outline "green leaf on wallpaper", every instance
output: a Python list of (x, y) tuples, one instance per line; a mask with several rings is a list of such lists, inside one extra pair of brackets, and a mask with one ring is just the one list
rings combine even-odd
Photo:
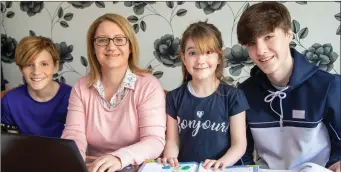
[(142, 20), (140, 23), (140, 27), (143, 32), (147, 31), (146, 30), (146, 23)]
[(1, 5), (1, 13), (5, 13), (6, 12), (6, 8), (4, 4), (2, 2)]
[(88, 62), (86, 58), (82, 56), (81, 55), (80, 61), (81, 59), (81, 64), (86, 67), (88, 66)]
[(35, 32), (31, 30), (29, 30), (29, 35), (32, 36), (36, 36)]
[(73, 16), (73, 13), (67, 13), (64, 15), (64, 19), (67, 21), (68, 21), (72, 20)]
[(133, 26), (135, 33), (138, 33), (139, 31), (139, 25), (138, 24), (134, 24)]
[(302, 5), (306, 5), (307, 3), (307, 1), (295, 1), (296, 3)]
[(292, 48), (295, 48), (297, 44), (293, 41), (291, 41), (289, 45), (291, 49)]
[(66, 83), (66, 81), (64, 77), (62, 75), (60, 78), (60, 82), (65, 83)]
[(187, 11), (186, 9), (179, 9), (176, 13), (177, 16), (182, 16), (186, 15)]
[(166, 5), (170, 8), (173, 8), (174, 6), (174, 2), (172, 1), (166, 1)]
[(134, 23), (136, 23), (138, 21), (138, 17), (134, 15), (132, 15), (127, 18), (129, 22)]
[(336, 35), (340, 35), (340, 34), (341, 30), (340, 32), (341, 28), (341, 26), (340, 24), (336, 32)]
[(7, 18), (11, 18), (16, 14), (12, 11), (9, 11), (10, 12), (7, 12), (6, 16)]
[(186, 2), (184, 1), (177, 1), (177, 4), (180, 5), (184, 4)]
[(61, 18), (63, 17), (64, 13), (62, 7), (59, 7), (58, 12), (58, 17)]
[(292, 30), (296, 35), (298, 33), (300, 29), (300, 25), (298, 21), (294, 20), (292, 22)]
[(158, 79), (159, 79), (163, 76), (163, 72), (161, 71), (157, 71), (153, 73), (153, 77), (154, 76)]
[(243, 9), (242, 13), (247, 10), (250, 6), (249, 3), (246, 3)]
[(68, 23), (65, 21), (60, 21), (60, 25), (64, 28), (65, 28), (69, 27)]
[(96, 1), (95, 3), (98, 8), (105, 8), (105, 3), (102, 1)]
[(234, 76), (239, 76), (241, 74), (242, 68), (245, 66), (242, 64), (238, 64), (240, 65), (232, 66), (229, 68), (229, 73)]
[(339, 13), (334, 16), (339, 22), (340, 20), (340, 13)]
[(6, 8), (11, 8), (12, 4), (12, 2), (10, 1), (6, 1)]
[(303, 39), (308, 35), (308, 31), (309, 31), (307, 27), (304, 28), (298, 32), (298, 35), (299, 39)]

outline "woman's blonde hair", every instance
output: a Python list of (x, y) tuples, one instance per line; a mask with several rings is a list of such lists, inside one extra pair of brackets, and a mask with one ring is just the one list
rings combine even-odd
[(128, 39), (129, 41), (129, 45), (131, 52), (128, 59), (128, 64), (133, 73), (137, 74), (146, 73), (150, 73), (150, 70), (144, 69), (142, 69), (137, 66), (139, 58), (139, 48), (137, 39), (134, 31), (127, 19), (117, 14), (109, 13), (108, 13), (101, 16), (94, 21), (91, 25), (87, 33), (87, 53), (90, 66), (90, 70), (89, 75), (90, 75), (89, 86), (93, 85), (100, 77), (101, 75), (101, 67), (97, 59), (95, 54), (94, 43), (94, 37), (97, 29), (100, 24), (105, 21), (109, 21), (114, 23), (118, 25), (122, 30), (125, 35)]
[(15, 51), (15, 60), (21, 71), (23, 67), (31, 63), (36, 59), (38, 54), (45, 50), (51, 55), (55, 66), (59, 61), (59, 53), (58, 53), (54, 43), (53, 43), (51, 39), (45, 37), (39, 36), (27, 36), (22, 39), (18, 44)]
[[(216, 76), (220, 81), (223, 77), (224, 62), (223, 59), (223, 50), (222, 52), (223, 43), (221, 35), (221, 32), (212, 24), (210, 24), (206, 22), (201, 22), (201, 21), (196, 23), (192, 23), (184, 32), (182, 36), (180, 48), (181, 49), (181, 53), (185, 54), (185, 50), (187, 41), (191, 38), (195, 45), (197, 47), (201, 54), (205, 54), (208, 51), (212, 51), (217, 53), (220, 62), (217, 66), (215, 73)], [(192, 79), (192, 77), (187, 70), (185, 65), (182, 63), (183, 82), (186, 82)]]

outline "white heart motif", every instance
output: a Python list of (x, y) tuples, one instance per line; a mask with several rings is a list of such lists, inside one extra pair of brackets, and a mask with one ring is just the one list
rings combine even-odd
[(197, 115), (200, 119), (204, 114), (204, 111), (197, 111)]

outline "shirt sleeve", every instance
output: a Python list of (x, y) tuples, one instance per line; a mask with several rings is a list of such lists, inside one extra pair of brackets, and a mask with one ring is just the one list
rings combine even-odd
[(249, 105), (245, 96), (244, 92), (242, 90), (238, 89), (237, 88), (235, 92), (230, 98), (229, 115), (232, 116), (240, 113), (249, 109)]
[(9, 130), (18, 130), (18, 128), (15, 122), (11, 113), (9, 105), (8, 98), (5, 94), (2, 99), (1, 97), (1, 126), (2, 130), (8, 131)]
[(174, 93), (176, 92), (173, 91), (169, 92), (166, 96), (166, 113), (172, 117), (172, 118), (177, 119), (177, 112), (174, 99)]
[(327, 127), (330, 138), (331, 148), (329, 161), (327, 162), (326, 167), (328, 168), (335, 163), (339, 161), (340, 161), (340, 147), (341, 149), (340, 143), (341, 139), (340, 138), (340, 112), (341, 114), (340, 107), (340, 75), (335, 75), (335, 80), (331, 83), (328, 91), (326, 109), (327, 113), (323, 121), (326, 126)]
[(122, 164), (122, 168), (128, 165), (133, 164), (138, 165), (142, 163), (147, 159), (154, 159), (158, 158), (161, 154), (164, 148), (165, 142), (166, 119), (165, 106), (165, 94), (158, 80), (154, 76), (151, 81), (143, 85), (143, 87), (140, 91), (137, 106), (137, 114), (139, 123), (140, 141), (136, 143), (126, 147), (120, 149), (110, 154), (119, 158), (120, 158)]
[(70, 94), (68, 109), (65, 126), (61, 138), (66, 139), (74, 140), (84, 160), (85, 160), (86, 156), (87, 142), (85, 132), (85, 117), (86, 115), (84, 109), (83, 101), (81, 100), (80, 93), (80, 82), (76, 83)]

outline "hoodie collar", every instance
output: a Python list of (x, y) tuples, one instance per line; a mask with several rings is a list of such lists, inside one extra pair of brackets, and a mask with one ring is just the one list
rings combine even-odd
[[(306, 57), (293, 48), (290, 48), (290, 51), (291, 55), (294, 59), (293, 65), (293, 70), (291, 75), (289, 79), (289, 89), (287, 90), (291, 90), (295, 88), (304, 82), (312, 76), (318, 69), (319, 68), (309, 63)], [(275, 89), (267, 77), (267, 75), (261, 71), (261, 70), (258, 66), (254, 66), (251, 70), (250, 74), (252, 75), (250, 76), (256, 78), (259, 82), (261, 86), (267, 90), (275, 90)]]

